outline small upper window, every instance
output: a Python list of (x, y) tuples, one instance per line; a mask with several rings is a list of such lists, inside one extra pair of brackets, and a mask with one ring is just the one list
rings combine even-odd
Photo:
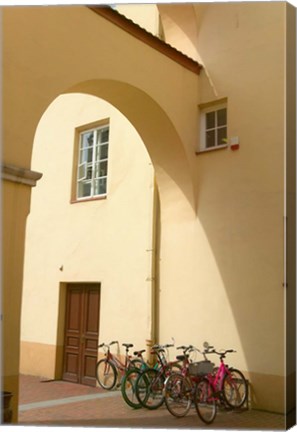
[(79, 151), (78, 158), (77, 181), (77, 199), (97, 197), (106, 195), (107, 191), (108, 156), (109, 140), (109, 126), (105, 126), (81, 132), (79, 138)]
[(227, 108), (224, 104), (219, 106), (214, 106), (201, 110), (201, 150), (213, 149), (227, 145)]

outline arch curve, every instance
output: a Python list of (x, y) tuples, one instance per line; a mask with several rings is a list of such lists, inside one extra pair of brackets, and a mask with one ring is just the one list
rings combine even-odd
[(155, 169), (156, 177), (161, 199), (164, 198), (169, 204), (168, 199), (174, 204), (183, 200), (189, 204), (193, 212), (195, 208), (194, 190), (190, 173), (190, 169), (181, 139), (169, 118), (162, 108), (148, 95), (143, 91), (135, 87), (123, 82), (112, 80), (95, 79), (79, 83), (67, 89), (64, 93), (83, 93), (93, 95), (105, 100), (117, 108), (131, 123), (137, 131), (145, 145), (150, 156)]
[(161, 3), (157, 6), (160, 15), (166, 42), (196, 61), (202, 62), (197, 49), (197, 43), (198, 29), (197, 16), (195, 10), (195, 5), (190, 3), (172, 4)]

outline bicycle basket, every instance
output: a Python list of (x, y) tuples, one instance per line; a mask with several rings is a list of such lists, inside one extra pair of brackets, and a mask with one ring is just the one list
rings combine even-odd
[(214, 365), (212, 362), (208, 361), (204, 360), (206, 361), (194, 362), (189, 364), (189, 371), (190, 375), (192, 375), (199, 376), (208, 374), (213, 372)]

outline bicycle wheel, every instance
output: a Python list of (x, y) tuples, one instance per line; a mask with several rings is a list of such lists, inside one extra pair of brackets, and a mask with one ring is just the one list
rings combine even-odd
[(192, 399), (192, 393), (193, 387), (192, 383), (190, 379), (178, 373), (173, 373), (165, 380), (164, 394), (164, 398), (166, 406), (168, 410), (173, 416), (178, 417), (184, 417), (189, 411), (191, 407)]
[(239, 408), (243, 405), (247, 398), (248, 390), (247, 383), (242, 372), (236, 369), (229, 369), (229, 374), (225, 375), (223, 380), (222, 387), (223, 397), (227, 404), (232, 408)]
[(132, 366), (133, 364), (132, 368), (134, 368), (142, 370), (146, 369), (148, 367), (144, 360), (143, 360), (136, 358), (132, 360), (131, 361)]
[(135, 368), (136, 369), (130, 369), (125, 375), (122, 380), (121, 387), (121, 391), (123, 398), (128, 405), (135, 409), (141, 408), (142, 406), (140, 402), (138, 400), (136, 394), (136, 386), (137, 378), (141, 375), (141, 371), (139, 369)]
[(114, 365), (109, 361), (103, 358), (103, 359), (99, 360), (96, 366), (96, 377), (99, 384), (103, 389), (109, 390), (113, 389), (116, 383), (117, 375), (117, 371)]
[(137, 380), (136, 385), (136, 394), (138, 399), (142, 406), (146, 408), (151, 410), (159, 408), (163, 404), (164, 400), (163, 392), (164, 382), (164, 377), (162, 373), (152, 368), (149, 368), (141, 374)]
[(207, 379), (202, 379), (198, 383), (195, 391), (194, 402), (197, 413), (200, 418), (204, 423), (209, 424), (213, 422), (216, 416), (217, 408), (213, 390), (212, 387)]

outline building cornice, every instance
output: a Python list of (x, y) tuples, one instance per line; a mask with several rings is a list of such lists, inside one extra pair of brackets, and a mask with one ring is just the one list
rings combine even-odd
[(25, 185), (32, 187), (36, 186), (37, 181), (42, 177), (42, 174), (38, 172), (23, 168), (7, 164), (2, 164), (2, 179), (8, 181)]
[(174, 61), (178, 63), (195, 74), (199, 75), (202, 68), (202, 66), (196, 61), (187, 56), (159, 38), (144, 29), (109, 6), (86, 6), (97, 14), (108, 20), (130, 34)]

